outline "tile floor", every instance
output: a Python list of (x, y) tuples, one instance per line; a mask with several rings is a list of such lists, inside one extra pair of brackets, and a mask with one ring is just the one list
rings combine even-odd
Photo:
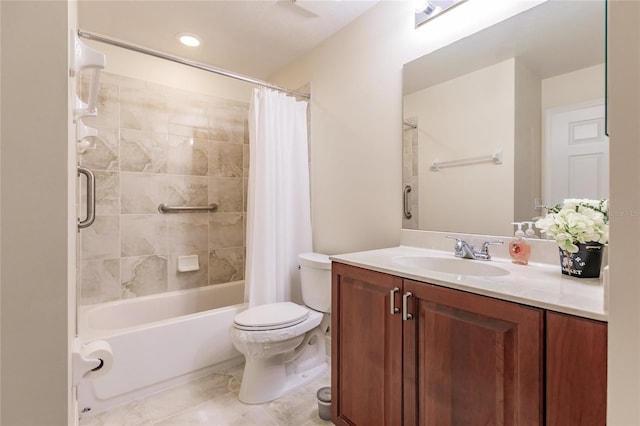
[(80, 426), (189, 426), (193, 425), (220, 426), (332, 426), (332, 422), (319, 419), (317, 410), (316, 393), (319, 388), (330, 385), (330, 371), (316, 381), (275, 401), (258, 405), (245, 405), (237, 399), (244, 365), (238, 365), (219, 373), (212, 374), (160, 392), (117, 408), (95, 415), (80, 419)]

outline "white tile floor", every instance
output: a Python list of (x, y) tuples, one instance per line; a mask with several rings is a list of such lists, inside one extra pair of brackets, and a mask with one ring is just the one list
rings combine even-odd
[(319, 388), (330, 385), (330, 376), (329, 372), (316, 381), (275, 401), (258, 405), (247, 405), (240, 402), (237, 397), (242, 376), (243, 364), (222, 372), (210, 375), (166, 390), (111, 410), (81, 419), (80, 426), (186, 426), (194, 425), (227, 426), (332, 426), (332, 422), (319, 419), (317, 410), (316, 393)]

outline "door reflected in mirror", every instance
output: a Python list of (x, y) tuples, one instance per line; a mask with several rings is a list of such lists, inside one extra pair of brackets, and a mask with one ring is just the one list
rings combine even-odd
[[(403, 228), (439, 231), (507, 235), (513, 235), (512, 221), (525, 221), (544, 214), (541, 205), (555, 205), (565, 198), (608, 198), (608, 140), (605, 134), (605, 1), (567, 1), (549, 0), (484, 30), (411, 62), (404, 66), (403, 125)], [(433, 162), (447, 164), (448, 167), (433, 167)], [(497, 153), (501, 154), (501, 162), (492, 160)]]

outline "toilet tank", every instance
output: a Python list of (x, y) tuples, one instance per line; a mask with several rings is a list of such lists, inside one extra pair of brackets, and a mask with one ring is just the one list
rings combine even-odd
[(300, 266), (301, 288), (303, 300), (305, 305), (317, 311), (324, 312), (330, 312), (331, 304), (331, 261), (327, 255), (315, 253), (303, 253), (298, 256)]

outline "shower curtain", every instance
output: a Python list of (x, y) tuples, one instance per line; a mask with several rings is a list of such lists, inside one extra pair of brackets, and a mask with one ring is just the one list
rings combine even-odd
[(288, 301), (302, 303), (300, 287), (297, 255), (312, 250), (307, 132), (307, 102), (299, 101), (282, 93), (263, 88), (254, 90), (249, 113), (250, 157), (247, 209), (247, 255), (245, 273), (245, 298), (250, 307), (268, 303)]

